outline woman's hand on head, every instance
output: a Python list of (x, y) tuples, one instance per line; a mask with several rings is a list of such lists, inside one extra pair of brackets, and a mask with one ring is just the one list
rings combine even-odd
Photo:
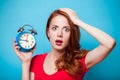
[(76, 12), (69, 8), (60, 8), (59, 10), (64, 12), (68, 14), (70, 18), (75, 25), (79, 25), (78, 24), (80, 20), (76, 13), (74, 13)]
[(20, 48), (17, 44), (15, 40), (14, 40), (13, 44), (13, 48), (16, 54), (23, 63), (27, 63), (31, 61), (32, 57), (32, 55), (34, 51), (36, 48), (36, 46), (33, 48), (34, 49), (29, 52), (22, 52), (19, 50)]

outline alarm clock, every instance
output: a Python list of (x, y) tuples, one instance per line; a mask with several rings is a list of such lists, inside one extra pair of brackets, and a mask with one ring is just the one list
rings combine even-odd
[(37, 33), (33, 28), (31, 25), (25, 24), (27, 25), (24, 25), (18, 29), (17, 33), (18, 31), (18, 33), (16, 37), (16, 41), (18, 45), (20, 48), (19, 50), (23, 52), (28, 52), (32, 50), (36, 45), (36, 42), (35, 35), (37, 35)]

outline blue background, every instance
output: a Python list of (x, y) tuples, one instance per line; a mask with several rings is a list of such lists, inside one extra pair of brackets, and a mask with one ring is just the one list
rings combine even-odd
[[(86, 75), (84, 79), (85, 80), (120, 80), (120, 22), (120, 0), (0, 0), (0, 36), (1, 34), (0, 43), (0, 80), (21, 80), (21, 62), (15, 54), (13, 50), (12, 43), (13, 45), (13, 38), (15, 38), (16, 37), (18, 28), (25, 24), (29, 24), (31, 25), (37, 30), (38, 34), (36, 37), (37, 41), (37, 48), (34, 54), (35, 55), (39, 53), (42, 53), (50, 51), (51, 47), (49, 42), (46, 37), (45, 31), (46, 25), (47, 20), (49, 16), (54, 10), (62, 7), (66, 7), (71, 8), (76, 11), (81, 20), (85, 21), (85, 22), (98, 28), (104, 31), (112, 36), (116, 40), (117, 44), (116, 46), (109, 56), (102, 62), (98, 64), (91, 69), (89, 71)], [(82, 48), (93, 50), (99, 43), (96, 40), (83, 30), (81, 30), (82, 35), (80, 43), (81, 43)]]

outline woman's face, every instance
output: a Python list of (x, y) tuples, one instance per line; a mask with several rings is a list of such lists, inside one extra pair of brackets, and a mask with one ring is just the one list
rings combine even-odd
[(70, 26), (67, 19), (63, 16), (62, 15), (58, 15), (56, 16), (51, 20), (49, 28), (47, 33), (49, 38), (52, 45), (52, 49), (53, 48), (57, 50), (65, 50), (65, 49), (67, 46), (69, 42), (70, 36)]

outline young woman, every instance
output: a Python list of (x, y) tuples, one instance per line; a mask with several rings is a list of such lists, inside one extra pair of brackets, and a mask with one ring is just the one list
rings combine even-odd
[[(21, 59), (22, 63), (22, 80), (83, 80), (83, 78), (85, 74), (91, 67), (100, 62), (109, 54), (114, 47), (115, 45), (115, 40), (110, 36), (104, 32), (80, 20), (74, 11), (68, 8), (61, 8), (61, 9), (54, 11), (49, 18), (47, 24), (46, 30), (46, 34), (50, 42), (51, 42), (52, 48), (51, 52), (37, 55), (36, 56), (32, 58), (32, 53), (34, 52), (35, 48), (31, 51), (26, 53), (20, 52), (16, 42), (14, 42), (14, 49), (18, 57)], [(100, 44), (97, 47), (90, 51), (81, 49), (80, 44), (79, 46), (80, 33), (79, 28), (81, 28), (83, 29), (96, 39), (97, 39)]]

